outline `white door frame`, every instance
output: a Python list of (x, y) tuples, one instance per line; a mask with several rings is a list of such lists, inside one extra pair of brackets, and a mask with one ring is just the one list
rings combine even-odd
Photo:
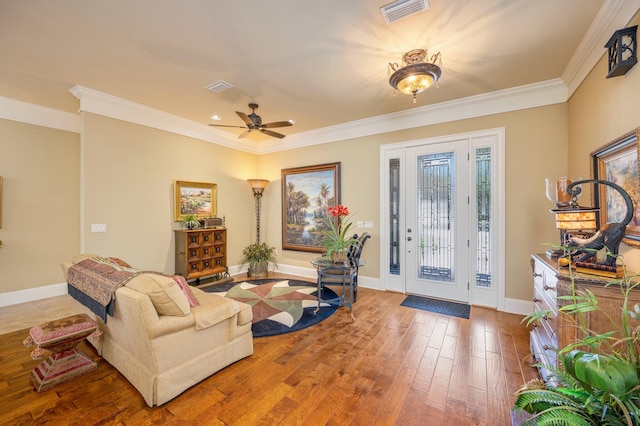
[[(491, 228), (495, 231), (493, 248), (494, 252), (492, 267), (493, 284), (497, 297), (497, 301), (488, 303), (482, 289), (470, 284), (469, 303), (478, 305), (487, 306), (495, 303), (497, 309), (503, 311), (506, 305), (505, 284), (505, 145), (505, 128), (490, 129), (383, 145), (380, 148), (380, 278), (383, 290), (406, 293), (405, 284), (406, 272), (402, 269), (406, 267), (405, 248), (400, 248), (400, 257), (401, 271), (400, 275), (392, 275), (389, 271), (389, 263), (388, 248), (390, 243), (388, 222), (389, 188), (388, 164), (390, 159), (395, 158), (400, 159), (400, 168), (404, 171), (404, 152), (406, 148), (415, 146), (436, 144), (463, 139), (470, 139), (470, 150), (483, 146), (491, 146), (493, 155), (492, 183), (494, 187), (492, 203), (493, 222)], [(401, 235), (404, 235), (405, 226), (404, 217), (400, 214), (400, 225)], [(400, 173), (400, 186), (405, 189), (404, 173)], [(401, 245), (405, 238), (400, 238)]]

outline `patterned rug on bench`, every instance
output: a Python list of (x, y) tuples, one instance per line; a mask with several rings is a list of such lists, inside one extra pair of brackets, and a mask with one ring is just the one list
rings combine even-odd
[[(316, 324), (329, 317), (336, 311), (337, 307), (321, 302), (320, 309), (315, 315), (314, 311), (317, 307), (317, 292), (315, 283), (298, 280), (265, 279), (247, 281), (240, 283), (232, 283), (215, 285), (202, 290), (246, 303), (252, 306), (253, 314), (253, 322), (252, 329), (254, 337), (260, 337), (276, 335), (300, 330)], [(337, 293), (326, 287), (323, 291), (323, 299), (332, 299), (337, 297)]]

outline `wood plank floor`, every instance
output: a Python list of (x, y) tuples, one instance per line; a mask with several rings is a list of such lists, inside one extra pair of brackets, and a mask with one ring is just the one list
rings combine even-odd
[(160, 407), (149, 408), (135, 389), (110, 365), (98, 357), (91, 346), (84, 342), (80, 346), (99, 363), (98, 369), (81, 377), (41, 393), (35, 392), (29, 382), (30, 371), (38, 362), (30, 359), (30, 350), (21, 344), (29, 328), (1, 335), (0, 343), (0, 424), (24, 425), (34, 424), (121, 425), (157, 424), (247, 425), (509, 425), (513, 392), (525, 381), (537, 376), (528, 353), (528, 330), (520, 324), (521, 316), (472, 307), (469, 320), (399, 306), (405, 295), (361, 288), (354, 308), (355, 322), (346, 308), (341, 308), (331, 317), (317, 325), (294, 333), (254, 339), (255, 353), (212, 376)]

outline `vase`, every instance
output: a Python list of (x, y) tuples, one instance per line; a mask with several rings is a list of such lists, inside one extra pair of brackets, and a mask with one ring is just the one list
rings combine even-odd
[(346, 263), (347, 259), (347, 255), (346, 251), (342, 250), (337, 250), (339, 251), (333, 251), (331, 254), (331, 260), (335, 263)]
[(268, 263), (266, 262), (259, 262), (249, 267), (248, 272), (248, 277), (255, 278), (264, 278), (268, 276)]

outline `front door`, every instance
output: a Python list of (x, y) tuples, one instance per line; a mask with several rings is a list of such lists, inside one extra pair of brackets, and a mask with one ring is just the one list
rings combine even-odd
[(406, 201), (405, 244), (407, 272), (406, 291), (413, 294), (465, 302), (469, 301), (469, 218), (469, 141), (465, 140), (418, 146), (407, 148), (405, 153), (406, 175)]

